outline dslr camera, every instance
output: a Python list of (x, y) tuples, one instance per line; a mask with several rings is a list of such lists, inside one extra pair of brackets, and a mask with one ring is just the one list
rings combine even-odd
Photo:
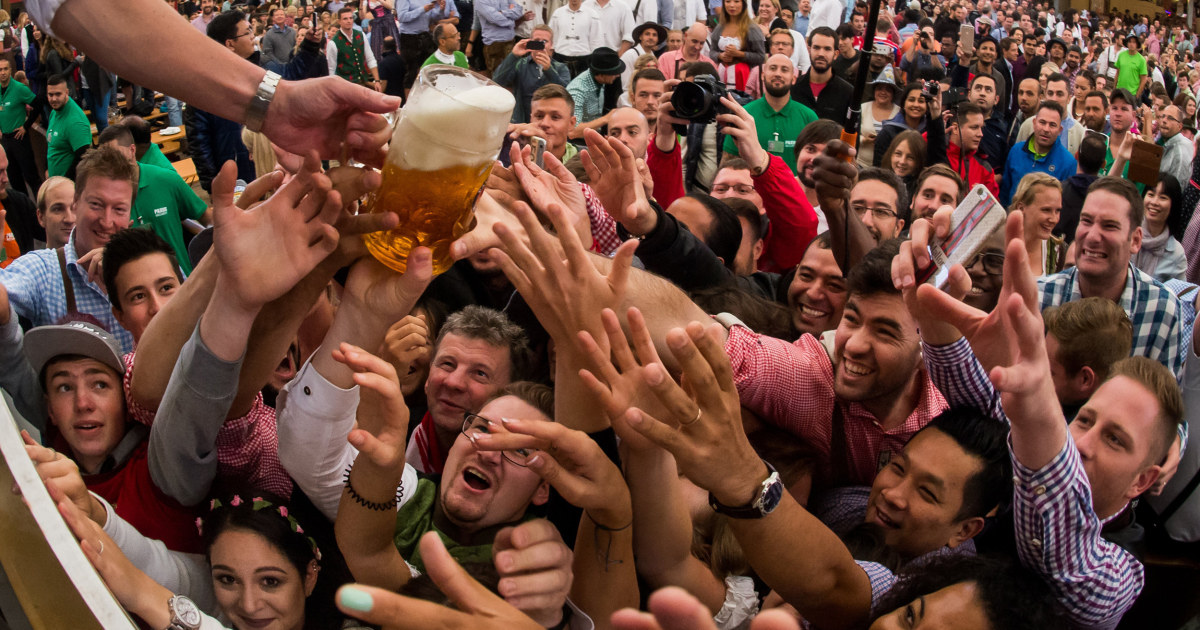
[(683, 82), (675, 87), (671, 100), (675, 116), (695, 123), (706, 124), (714, 122), (717, 115), (731, 112), (719, 102), (722, 97), (729, 96), (742, 106), (753, 100), (744, 92), (727, 89), (723, 82), (711, 75), (701, 75), (695, 77), (692, 82)]

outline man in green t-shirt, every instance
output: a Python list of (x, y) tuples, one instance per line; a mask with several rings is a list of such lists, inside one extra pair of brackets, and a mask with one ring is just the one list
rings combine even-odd
[(152, 130), (150, 124), (143, 118), (136, 116), (126, 116), (121, 120), (121, 125), (127, 128), (132, 135), (138, 164), (151, 164), (166, 169), (174, 170), (173, 164), (164, 155), (157, 144), (152, 141)]
[(12, 80), (12, 62), (6, 58), (0, 58), (0, 132), (2, 136), (0, 142), (9, 160), (7, 172), (10, 184), (15, 190), (35, 197), (43, 180), (41, 173), (35, 162), (31, 142), (27, 134), (28, 126), (32, 121), (27, 114), (28, 108), (36, 98), (33, 92), (23, 83)]
[(184, 241), (182, 221), (186, 219), (200, 220), (207, 223), (207, 206), (183, 180), (174, 169), (164, 169), (154, 165), (137, 163), (133, 137), (128, 128), (121, 125), (107, 127), (100, 137), (100, 144), (115, 147), (138, 167), (139, 183), (131, 211), (131, 219), (133, 227), (148, 226), (172, 246), (181, 269), (185, 275), (192, 273), (186, 245)]
[(52, 110), (47, 130), (47, 164), (49, 176), (65, 176), (74, 180), (76, 165), (86, 151), (92, 144), (91, 124), (82, 109), (70, 98), (66, 79), (60, 75), (52, 75), (47, 81), (47, 100)]
[(466, 69), (469, 67), (466, 55), (459, 50), (460, 34), (455, 25), (447, 23), (436, 26), (433, 31), (433, 36), (438, 48), (422, 63), (421, 67), (438, 64), (453, 65)]
[(1145, 59), (1140, 53), (1140, 38), (1135, 34), (1131, 33), (1125, 39), (1126, 49), (1119, 53), (1114, 63), (1117, 69), (1116, 87), (1127, 89), (1136, 97), (1140, 99), (1149, 80), (1147, 64)]
[[(790, 58), (781, 54), (776, 54), (767, 59), (762, 67), (763, 97), (747, 104), (744, 108), (755, 120), (759, 143), (770, 153), (783, 159), (795, 175), (796, 163), (795, 140), (804, 126), (819, 119), (812, 109), (791, 99), (791, 89), (795, 79), (795, 71)], [(732, 137), (726, 136), (723, 151), (730, 155), (740, 155)]]

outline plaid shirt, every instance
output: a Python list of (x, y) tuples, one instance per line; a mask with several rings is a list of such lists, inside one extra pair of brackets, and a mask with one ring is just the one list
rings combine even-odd
[[(1159, 361), (1169, 368), (1178, 378), (1181, 374), (1185, 356), (1181, 351), (1181, 302), (1160, 282), (1129, 264), (1126, 284), (1119, 303), (1129, 316), (1133, 326), (1132, 356), (1147, 356)], [(1077, 268), (1073, 268), (1038, 279), (1041, 309), (1082, 299), (1077, 279)]]
[(1143, 567), (1128, 551), (1100, 537), (1105, 521), (1101, 521), (1093, 510), (1090, 484), (1083, 468), (1079, 452), (1069, 434), (1060, 454), (1040, 470), (1034, 471), (1025, 467), (1012, 455), (1014, 474), (1014, 516), (1017, 550), (1023, 564), (1043, 577), (1054, 592), (1073, 626), (1092, 629), (1114, 628), (1139, 595), (1144, 583)]
[(835, 404), (840, 408), (844, 420), (847, 466), (851, 473), (848, 479), (824, 479), (836, 485), (870, 485), (880, 467), (887, 462), (891, 453), (900, 451), (913, 434), (949, 406), (923, 369), (919, 377), (921, 394), (916, 406), (901, 425), (887, 429), (860, 403), (837, 400), (834, 393), (833, 367), (829, 356), (816, 338), (806, 333), (793, 343), (755, 334), (743, 326), (731, 326), (725, 349), (731, 360), (734, 377), (742, 403), (769, 422), (805, 440), (819, 452), (820, 464), (816, 467), (828, 477), (832, 467), (832, 417)]
[[(11, 304), (18, 314), (31, 320), (34, 326), (51, 325), (67, 315), (67, 299), (56, 251), (52, 248), (30, 251), (16, 259), (6, 269), (0, 269), (0, 282), (7, 290)], [(113, 314), (106, 292), (96, 284), (89, 281), (87, 270), (77, 263), (74, 230), (64, 249), (68, 275), (72, 282), (77, 310), (94, 317), (113, 334), (121, 345), (122, 352), (132, 352), (134, 345), (133, 335), (120, 326)]]
[(607, 257), (612, 257), (616, 250), (622, 242), (618, 235), (615, 221), (608, 213), (598, 199), (589, 184), (580, 184), (585, 198), (593, 240), (592, 251)]
[[(275, 410), (265, 404), (260, 392), (247, 414), (237, 419), (226, 420), (217, 435), (218, 479), (232, 482), (240, 486), (269, 491), (285, 499), (290, 498), (292, 490), (292, 481), (280, 462), (278, 455), (278, 440)], [(131, 382), (135, 357), (135, 351), (124, 355), (126, 370), (123, 378), (126, 402), (129, 416), (148, 427), (153, 423), (156, 413), (139, 405), (133, 400)]]
[(565, 87), (573, 99), (575, 104), (574, 114), (579, 124), (590, 122), (602, 116), (604, 101), (603, 86), (596, 83), (590, 70), (581, 73)]

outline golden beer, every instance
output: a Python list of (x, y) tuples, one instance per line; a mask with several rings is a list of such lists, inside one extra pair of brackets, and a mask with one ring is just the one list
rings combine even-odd
[(409, 251), (418, 246), (430, 247), (433, 253), (433, 273), (442, 273), (453, 263), (449, 250), (450, 243), (471, 228), (474, 204), (498, 154), (515, 102), (509, 92), (481, 76), (455, 66), (431, 65), (423, 69), (407, 103), (400, 111), (382, 176), (382, 186), (367, 200), (367, 211), (374, 213), (391, 211), (400, 216), (398, 228), (364, 235), (364, 241), (371, 255), (392, 269), (404, 272)]

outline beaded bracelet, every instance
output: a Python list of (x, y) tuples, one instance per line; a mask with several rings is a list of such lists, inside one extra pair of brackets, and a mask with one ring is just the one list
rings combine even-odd
[(346, 467), (344, 474), (344, 484), (351, 498), (357, 503), (370, 510), (383, 512), (395, 509), (403, 499), (404, 495), (404, 489), (402, 479), (396, 491), (396, 495), (391, 501), (385, 502), (376, 502), (368, 500), (361, 496), (353, 487), (350, 481), (350, 476), (352, 467)]

